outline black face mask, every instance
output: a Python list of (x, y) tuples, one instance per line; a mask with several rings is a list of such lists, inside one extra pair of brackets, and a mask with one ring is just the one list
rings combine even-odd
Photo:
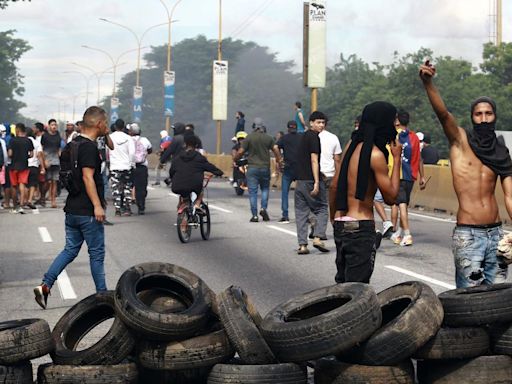
[(473, 132), (477, 140), (479, 145), (483, 148), (493, 146), (495, 145), (496, 135), (495, 136), (496, 121), (491, 122), (485, 122), (477, 124), (473, 122)]

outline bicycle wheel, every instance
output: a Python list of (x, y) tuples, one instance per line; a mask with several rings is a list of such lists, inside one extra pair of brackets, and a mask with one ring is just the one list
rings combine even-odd
[(189, 212), (186, 208), (184, 211), (178, 214), (177, 219), (177, 226), (178, 236), (181, 242), (183, 243), (187, 243), (190, 239), (191, 235), (191, 231), (190, 220)]
[(205, 214), (199, 216), (200, 227), (200, 231), (202, 239), (204, 240), (208, 240), (210, 236), (211, 225), (211, 221), (209, 209), (207, 205), (203, 203), (202, 206), (203, 211), (204, 210)]

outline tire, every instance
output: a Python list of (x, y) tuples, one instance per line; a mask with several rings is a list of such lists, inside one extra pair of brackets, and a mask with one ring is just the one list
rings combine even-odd
[(208, 384), (274, 384), (307, 384), (307, 375), (305, 367), (290, 363), (284, 364), (258, 365), (238, 365), (218, 364), (213, 367), (208, 377)]
[[(185, 210), (177, 215), (177, 229), (179, 240), (183, 243), (188, 243), (190, 239), (192, 229), (190, 225), (191, 219), (187, 208)], [(186, 228), (185, 226), (186, 223)]]
[(126, 384), (137, 383), (138, 379), (138, 371), (135, 363), (125, 363), (116, 365), (96, 365), (80, 366), (64, 365), (44, 364), (39, 366), (37, 374), (38, 384)]
[[(151, 339), (162, 340), (172, 340), (185, 339), (194, 335), (204, 327), (211, 313), (212, 300), (214, 294), (200, 278), (186, 269), (173, 264), (154, 262), (140, 264), (132, 267), (123, 273), (118, 282), (115, 294), (115, 309), (117, 314), (126, 325), (136, 332), (142, 334)], [(187, 304), (187, 308), (179, 312), (167, 313), (162, 313), (152, 309), (146, 305), (137, 297), (138, 293), (149, 289), (158, 289), (171, 292)]]
[(32, 384), (33, 382), (32, 364), (28, 361), (15, 365), (6, 366), (0, 365), (0, 383), (5, 384)]
[(495, 323), (512, 323), (512, 284), (507, 284), (484, 285), (467, 288), (461, 288), (444, 292), (438, 296), (441, 301), (445, 312), (444, 321), (445, 325), (454, 327), (467, 326), (477, 326)]
[(441, 325), (443, 317), (443, 307), (432, 289), (427, 285), (418, 281), (400, 283), (377, 294), (381, 307), (383, 320), (382, 325), (370, 338), (344, 355), (343, 360), (364, 365), (394, 365), (409, 358), (422, 346), (437, 333)]
[(155, 384), (159, 383), (182, 384), (206, 384), (211, 367), (199, 368), (188, 370), (168, 371), (170, 370), (152, 370), (140, 367), (139, 372), (139, 384), (148, 383)]
[(163, 313), (171, 313), (183, 311), (187, 308), (187, 303), (182, 301), (182, 299), (172, 294), (172, 292), (168, 292), (164, 290), (152, 289), (148, 289), (137, 294), (138, 299), (144, 303), (145, 305), (158, 312)]
[(360, 283), (347, 283), (330, 286), (312, 291), (278, 306), (269, 312), (261, 324), (261, 329), (264, 337), (280, 362), (301, 362), (335, 354), (350, 348), (369, 337), (380, 325), (382, 319), (377, 296), (369, 285)]
[[(64, 365), (113, 365), (119, 363), (129, 355), (134, 348), (136, 340), (132, 333), (115, 314), (114, 291), (108, 291), (91, 295), (74, 305), (62, 316), (53, 329), (52, 336), (56, 347), (51, 356), (54, 363)], [(79, 343), (88, 332), (106, 320), (113, 318), (115, 318), (108, 332), (99, 340), (88, 348), (81, 350), (77, 350)]]
[(427, 359), (431, 360), (446, 359), (457, 359), (478, 357), (487, 353), (490, 345), (489, 336), (486, 330), (482, 328), (472, 327), (453, 328), (443, 327), (438, 331), (436, 335), (423, 346), (414, 353), (413, 358), (418, 359)]
[(260, 332), (259, 326), (262, 320), (260, 315), (252, 302), (243, 290), (240, 287), (232, 286), (217, 295), (217, 299), (220, 319), (225, 329), (229, 339), (243, 362), (249, 364), (271, 364), (276, 362), (274, 355)]
[(512, 358), (509, 356), (482, 356), (474, 359), (450, 360), (443, 361), (431, 360), (418, 361), (417, 370), (418, 380), (419, 384), (458, 384), (462, 383), (481, 384), (503, 384), (512, 382)]
[(187, 370), (205, 367), (211, 367), (218, 363), (224, 362), (230, 359), (234, 356), (234, 350), (230, 343), (224, 330), (220, 330), (206, 335), (199, 336), (185, 340), (166, 343), (159, 342), (143, 341), (141, 343), (138, 355), (140, 364), (146, 368), (154, 370)]
[(24, 361), (43, 356), (52, 351), (55, 346), (51, 334), (50, 328), (47, 322), (42, 319), (24, 319), (20, 320), (16, 320), (0, 322), (0, 364), (5, 365), (14, 365)]
[(202, 207), (205, 212), (205, 214), (199, 216), (200, 227), (200, 231), (202, 239), (204, 240), (208, 240), (210, 236), (211, 226), (211, 218), (209, 209), (207, 205), (203, 203)]
[(414, 368), (411, 360), (406, 360), (394, 366), (368, 366), (345, 363), (336, 360), (328, 359), (321, 359), (316, 361), (314, 375), (315, 384), (343, 384), (347, 383), (356, 384), (414, 384), (415, 380)]
[(512, 356), (512, 324), (493, 324), (490, 328), (491, 346), (491, 350), (493, 354), (498, 355), (508, 355)]

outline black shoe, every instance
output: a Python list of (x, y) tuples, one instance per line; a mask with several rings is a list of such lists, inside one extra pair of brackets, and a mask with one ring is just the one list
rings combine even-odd
[(103, 221), (104, 226), (105, 225), (111, 226), (114, 225), (114, 224), (106, 219)]
[(286, 224), (290, 223), (289, 218), (285, 217), (283, 217), (277, 222), (281, 224)]
[(38, 208), (32, 203), (27, 203), (26, 206), (31, 209), (34, 210)]
[(170, 186), (171, 182), (171, 179), (169, 178), (165, 178), (167, 179), (164, 179), (165, 184), (168, 186)]
[(262, 217), (263, 221), (270, 221), (269, 215), (268, 214), (266, 210), (265, 209), (261, 209), (259, 213)]
[(259, 222), (258, 216), (253, 216), (250, 220), (250, 222)]
[(381, 244), (382, 238), (383, 238), (383, 234), (379, 231), (377, 229), (376, 233), (375, 248), (377, 250), (378, 250)]
[(116, 209), (115, 212), (115, 216), (121, 216), (121, 210), (120, 209)]

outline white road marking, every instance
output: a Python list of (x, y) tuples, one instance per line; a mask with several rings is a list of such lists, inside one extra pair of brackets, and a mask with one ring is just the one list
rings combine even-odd
[(409, 212), (409, 215), (418, 217), (422, 218), (431, 219), (431, 220), (444, 222), (451, 223), (456, 223), (456, 221), (451, 219), (439, 218), (432, 216), (420, 214)]
[(208, 207), (213, 209), (216, 210), (226, 213), (233, 213), (232, 211), (222, 208), (212, 204), (208, 204)]
[(147, 190), (155, 190), (155, 188), (150, 186), (147, 186)]
[(35, 209), (31, 211), (33, 212), (31, 213), (36, 214), (40, 214), (40, 212), (38, 208)]
[(171, 192), (169, 192), (169, 196), (170, 196), (174, 197), (179, 198), (179, 195), (175, 194)]
[(39, 232), (43, 242), (48, 243), (53, 241), (46, 227), (38, 227)]
[(69, 299), (74, 299), (78, 298), (72, 286), (68, 275), (66, 271), (67, 270), (63, 270), (58, 277), (57, 280), (58, 287), (60, 292), (61, 296), (64, 300)]
[(273, 229), (290, 235), (296, 237), (297, 235), (297, 233), (292, 231), (287, 230), (283, 228), (272, 225), (268, 225), (267, 227)]
[(384, 267), (406, 275), (434, 284), (451, 290), (456, 288), (454, 285), (448, 284), (438, 280), (431, 278), (427, 276), (416, 273), (396, 266), (389, 265)]

